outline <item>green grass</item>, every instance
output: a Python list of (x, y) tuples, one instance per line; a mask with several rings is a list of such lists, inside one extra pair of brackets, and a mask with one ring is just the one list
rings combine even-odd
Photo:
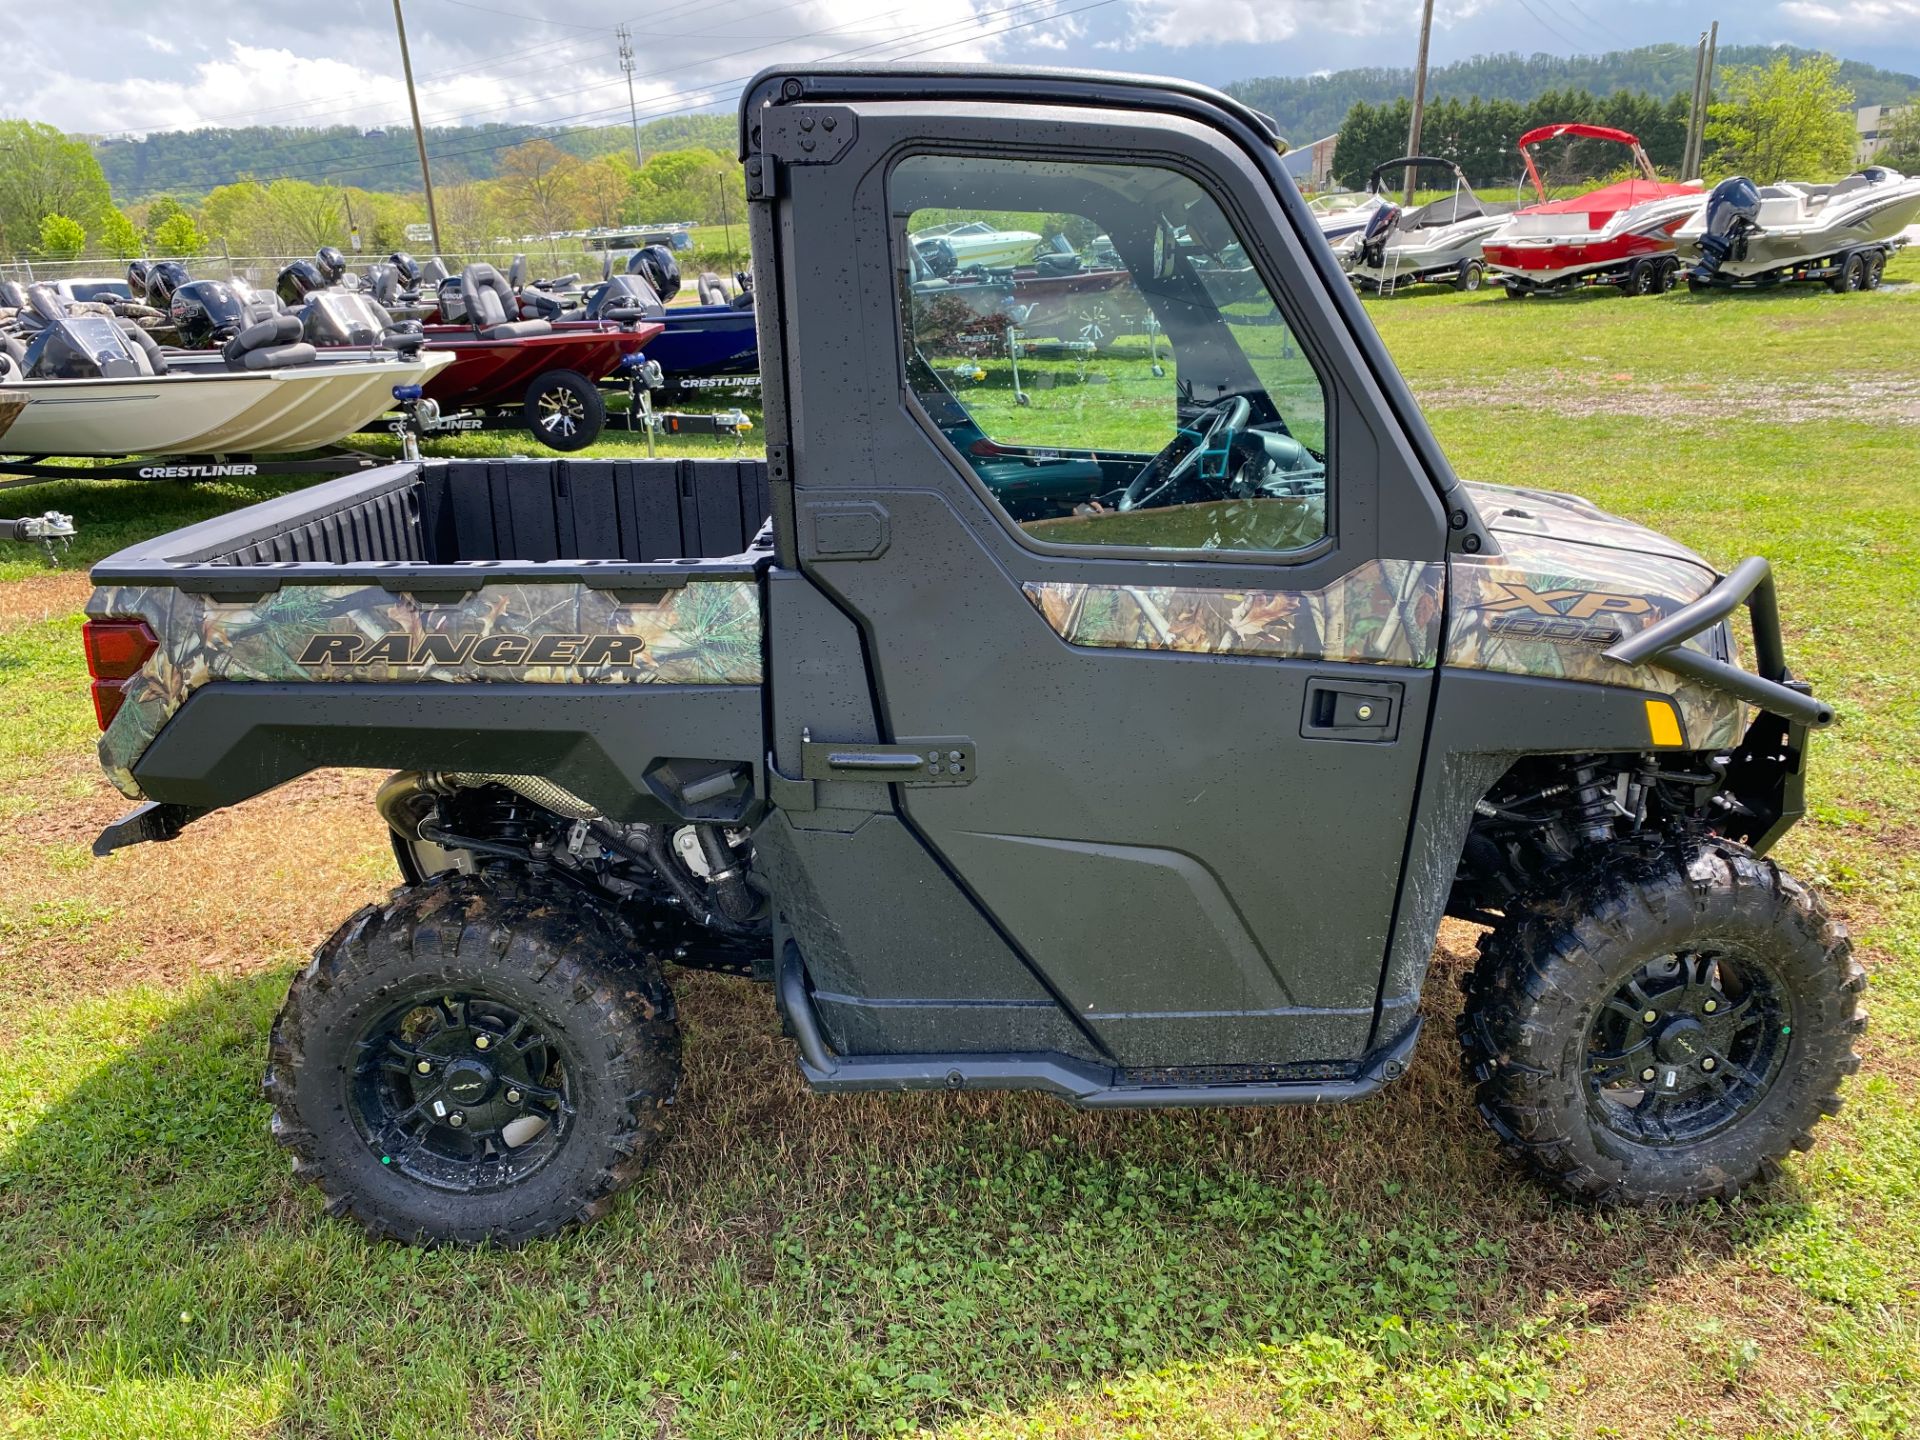
[[(714, 977), (681, 977), (690, 1073), (661, 1162), (600, 1227), (518, 1252), (423, 1252), (367, 1243), (291, 1183), (256, 1091), (265, 1033), (295, 957), (327, 924), (297, 916), (250, 962), (191, 979), (197, 954), (229, 943), (184, 911), (187, 896), (230, 889), (242, 910), (346, 873), (372, 894), (383, 863), (371, 831), (276, 796), (243, 806), (245, 847), (214, 828), (103, 863), (79, 855), (85, 834), (44, 834), (45, 775), (69, 773), (93, 734), (67, 619), (0, 629), (0, 798), (17, 829), (0, 853), (0, 994), (17, 995), (0, 1036), (0, 1434), (67, 1436), (760, 1436), (928, 1431), (945, 1436), (1904, 1436), (1920, 1426), (1920, 1044), (1920, 492), (1913, 467), (1920, 422), (1888, 419), (1883, 381), (1920, 386), (1920, 261), (1903, 261), (1883, 293), (1511, 303), (1435, 290), (1368, 303), (1462, 475), (1573, 490), (1673, 533), (1724, 564), (1756, 552), (1776, 560), (1792, 660), (1842, 716), (1815, 744), (1810, 815), (1780, 857), (1834, 897), (1874, 975), (1872, 1047), (1845, 1111), (1779, 1186), (1693, 1213), (1594, 1215), (1550, 1202), (1500, 1165), (1450, 1067), (1452, 996), (1439, 976), (1414, 1072), (1375, 1102), (1341, 1111), (1086, 1115), (1031, 1096), (806, 1096), (763, 994)], [(277, 491), (263, 486), (50, 486), (82, 517), (84, 556)], [(130, 953), (127, 982), (60, 990), (73, 949)], [(1719, 405), (1704, 385), (1744, 388), (1767, 403)], [(458, 448), (494, 454), (514, 437), (486, 435)], [(188, 920), (151, 904), (171, 883)]]

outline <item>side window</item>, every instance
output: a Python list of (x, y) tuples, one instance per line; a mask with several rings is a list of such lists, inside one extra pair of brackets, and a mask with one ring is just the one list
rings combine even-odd
[(1011, 520), (1030, 536), (1058, 543), (1147, 549), (1284, 553), (1311, 545), (1327, 532), (1328, 445), (1325, 389), (1219, 207), (1185, 174), (1158, 167), (925, 154), (902, 159), (890, 178), (906, 371), (913, 394)]

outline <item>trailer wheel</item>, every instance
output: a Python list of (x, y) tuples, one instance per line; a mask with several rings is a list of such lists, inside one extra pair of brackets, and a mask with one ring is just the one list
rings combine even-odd
[(1680, 264), (1676, 258), (1666, 257), (1654, 262), (1655, 276), (1655, 293), (1664, 294), (1672, 292), (1678, 283)]
[(606, 417), (605, 401), (597, 386), (576, 371), (558, 369), (542, 373), (528, 388), (523, 408), (527, 428), (544, 444), (558, 451), (576, 451), (595, 443), (603, 430)]
[(1689, 271), (1687, 278), (1687, 287), (1691, 294), (1702, 294), (1710, 292), (1714, 287), (1710, 281), (1703, 279)]
[(411, 1243), (518, 1244), (599, 1218), (653, 1156), (679, 1079), (679, 1036), (673, 999), (656, 964), (622, 923), (577, 895), (495, 869), (485, 876), (446, 873), (398, 892), (386, 906), (364, 908), (339, 928), (298, 976), (272, 1029), (265, 1089), (273, 1107), (273, 1134), (293, 1154), (295, 1176), (321, 1189), (331, 1215), (354, 1218), (372, 1234)]
[(1657, 263), (1640, 259), (1632, 264), (1620, 286), (1621, 291), (1629, 296), (1643, 297), (1659, 293), (1659, 281)]
[(1458, 273), (1452, 282), (1453, 288), (1457, 291), (1465, 292), (1478, 291), (1483, 281), (1485, 267), (1483, 262), (1471, 259), (1462, 261)]
[(1859, 250), (1846, 254), (1836, 272), (1828, 281), (1829, 287), (1836, 293), (1855, 292), (1865, 288), (1866, 262), (1865, 256)]
[(1888, 254), (1882, 250), (1873, 250), (1865, 256), (1866, 264), (1862, 288), (1866, 290), (1874, 290), (1879, 288), (1882, 282)]
[(1510, 281), (1504, 283), (1504, 293), (1506, 298), (1510, 300), (1524, 300), (1528, 297), (1529, 292), (1521, 286)]
[(1459, 1027), (1464, 1065), (1480, 1111), (1507, 1151), (1546, 1183), (1574, 1197), (1604, 1204), (1648, 1204), (1730, 1197), (1773, 1172), (1788, 1151), (1808, 1149), (1818, 1119), (1838, 1112), (1840, 1083), (1860, 1065), (1852, 1046), (1867, 1022), (1858, 1000), (1867, 980), (1843, 931), (1809, 890), (1741, 845), (1712, 839), (1692, 848), (1606, 854), (1544, 893), (1510, 906), (1502, 924), (1483, 940)]

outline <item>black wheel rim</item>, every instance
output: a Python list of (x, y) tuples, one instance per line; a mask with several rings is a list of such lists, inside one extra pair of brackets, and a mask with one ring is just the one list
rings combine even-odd
[(355, 1124), (382, 1164), (422, 1184), (462, 1194), (484, 1193), (518, 1183), (546, 1163), (567, 1141), (574, 1113), (572, 1089), (560, 1048), (540, 1018), (482, 993), (468, 991), (419, 993), (389, 1007), (363, 1030), (346, 1090)]
[(540, 427), (545, 433), (569, 438), (576, 434), (583, 425), (585, 417), (585, 406), (580, 397), (567, 387), (559, 386), (540, 394), (537, 402), (540, 414)]
[(1654, 958), (1629, 975), (1597, 1011), (1588, 1029), (1581, 1060), (1590, 1111), (1607, 1130), (1642, 1145), (1678, 1145), (1698, 1142), (1736, 1123), (1764, 1100), (1785, 1064), (1794, 1022), (1784, 989), (1772, 967), (1742, 947), (1711, 944)]

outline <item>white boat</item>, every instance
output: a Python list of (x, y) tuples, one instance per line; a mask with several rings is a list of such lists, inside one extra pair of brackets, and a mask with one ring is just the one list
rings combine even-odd
[(1376, 214), (1388, 204), (1384, 196), (1370, 190), (1366, 192), (1344, 192), (1319, 196), (1307, 203), (1326, 239), (1338, 249), (1344, 241), (1363, 233)]
[(1908, 177), (1887, 167), (1872, 165), (1831, 185), (1788, 182), (1762, 187), (1739, 175), (1718, 183), (1704, 205), (1675, 234), (1680, 251), (1699, 254), (1687, 273), (1690, 287), (1775, 284), (1790, 280), (1825, 282), (1837, 291), (1876, 288), (1890, 253), (1904, 243), (1907, 230), (1920, 216), (1920, 177)]
[(956, 269), (981, 268), (1010, 268), (1029, 263), (1042, 240), (1042, 235), (1032, 231), (996, 229), (982, 220), (934, 227), (913, 233), (910, 239), (915, 248), (935, 276), (943, 276)]
[(0, 450), (18, 455), (104, 457), (139, 455), (278, 455), (307, 451), (338, 443), (395, 407), (394, 386), (420, 383), (454, 359), (450, 352), (426, 352), (417, 360), (390, 358), (319, 361), (278, 370), (242, 371), (172, 367), (166, 375), (62, 380), (18, 380), (0, 384), (0, 396), (20, 396), (26, 404), (0, 438)]
[(1384, 162), (1371, 173), (1367, 192), (1381, 199), (1385, 174), (1394, 170), (1444, 169), (1452, 174), (1453, 190), (1421, 205), (1404, 209), (1390, 201), (1375, 209), (1367, 228), (1338, 247), (1349, 278), (1362, 287), (1387, 294), (1406, 284), (1447, 283), (1461, 290), (1478, 289), (1484, 270), (1482, 244), (1510, 220), (1514, 207), (1511, 203), (1483, 201), (1473, 190), (1461, 168), (1449, 159), (1408, 155)]
[(21, 403), (0, 440), (0, 449), (13, 455), (75, 457), (292, 454), (331, 445), (359, 431), (396, 405), (395, 386), (418, 385), (453, 360), (452, 352), (410, 353), (372, 347), (322, 356), (301, 340), (298, 319), (274, 314), (235, 336), (221, 352), (163, 352), (139, 327), (112, 317), (73, 310), (47, 286), (30, 291), (27, 323), (0, 337), (0, 410), (8, 397)]

